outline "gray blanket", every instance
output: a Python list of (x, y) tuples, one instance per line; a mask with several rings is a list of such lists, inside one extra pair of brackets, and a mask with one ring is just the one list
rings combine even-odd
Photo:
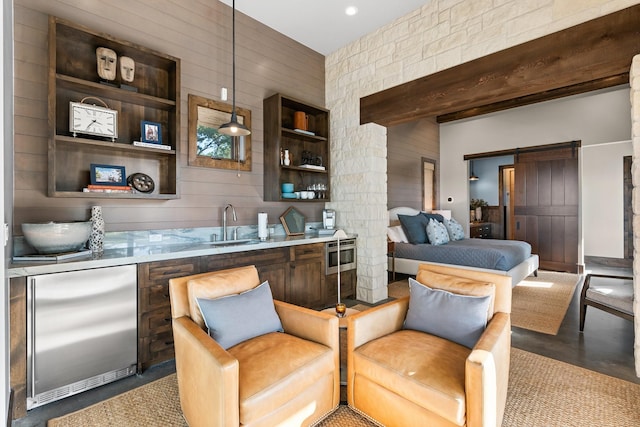
[(531, 256), (531, 245), (522, 241), (487, 239), (479, 239), (475, 238), (449, 242), (444, 245), (398, 243), (395, 244), (397, 258), (405, 258), (447, 264), (459, 265), (496, 270), (507, 271)]

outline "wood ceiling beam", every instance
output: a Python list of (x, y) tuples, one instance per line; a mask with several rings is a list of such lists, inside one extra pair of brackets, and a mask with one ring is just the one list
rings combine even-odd
[(640, 53), (640, 4), (587, 22), (406, 83), (365, 97), (360, 99), (360, 124), (372, 122), (388, 127), (422, 118), (435, 117), (441, 122), (455, 120), (626, 83), (633, 56)]

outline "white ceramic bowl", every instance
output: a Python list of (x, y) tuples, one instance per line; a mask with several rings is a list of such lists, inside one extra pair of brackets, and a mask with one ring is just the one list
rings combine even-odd
[(36, 223), (22, 223), (22, 231), (27, 243), (33, 247), (39, 254), (49, 254), (76, 251), (84, 247), (89, 238), (92, 226), (91, 220), (82, 222), (58, 222)]

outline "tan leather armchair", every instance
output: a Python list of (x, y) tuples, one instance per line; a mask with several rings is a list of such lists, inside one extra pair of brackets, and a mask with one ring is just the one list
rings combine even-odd
[(446, 275), (452, 283), (437, 287), (454, 293), (475, 294), (464, 290), (468, 286), (475, 287), (474, 283), (462, 284), (457, 282), (477, 281), (478, 286), (491, 289), (493, 296), (493, 310), (488, 310), (492, 315), (484, 332), (472, 349), (428, 333), (402, 329), (409, 304), (409, 297), (399, 299), (349, 317), (347, 338), (348, 364), (347, 398), (350, 405), (370, 416), (387, 427), (424, 425), (437, 427), (442, 426), (496, 427), (501, 425), (506, 401), (510, 358), (511, 277), (453, 267), (425, 264), (420, 266), (416, 278), (419, 282), (427, 284), (421, 277), (432, 272)]
[(174, 335), (176, 368), (181, 406), (186, 420), (191, 427), (254, 426), (273, 426), (278, 425), (305, 426), (311, 424), (336, 407), (339, 402), (339, 362), (338, 319), (334, 316), (274, 300), (275, 308), (285, 331), (265, 334), (242, 342), (224, 350), (208, 333), (194, 298), (213, 298), (240, 293), (258, 286), (260, 282), (256, 268), (250, 266), (171, 279), (169, 284)]

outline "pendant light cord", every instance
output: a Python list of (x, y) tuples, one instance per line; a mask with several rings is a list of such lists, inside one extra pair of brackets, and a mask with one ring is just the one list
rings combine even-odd
[(236, 83), (236, 66), (235, 43), (235, 0), (233, 0), (232, 5), (232, 82), (233, 86), (232, 91), (233, 91), (232, 110), (232, 115), (235, 115), (236, 111), (235, 112)]

